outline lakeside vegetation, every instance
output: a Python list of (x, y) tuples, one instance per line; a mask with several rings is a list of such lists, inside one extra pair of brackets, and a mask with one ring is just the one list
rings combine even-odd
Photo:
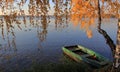
[(66, 56), (62, 59), (62, 62), (60, 63), (55, 63), (41, 64), (34, 63), (32, 67), (29, 69), (25, 69), (24, 72), (107, 72), (105, 71), (110, 72), (109, 69), (111, 66), (111, 65), (104, 66), (101, 68), (97, 68), (85, 63), (81, 61), (82, 62), (78, 63), (70, 59)]

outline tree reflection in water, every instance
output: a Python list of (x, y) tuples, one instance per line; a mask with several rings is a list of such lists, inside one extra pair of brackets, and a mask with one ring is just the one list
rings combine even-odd
[(112, 52), (114, 53), (115, 47), (116, 47), (113, 41), (110, 37), (105, 30), (101, 29), (101, 26), (98, 27), (98, 32), (102, 35), (103, 35), (106, 41), (106, 42), (109, 46), (110, 47)]
[[(1, 5), (0, 6), (2, 11), (3, 12), (1, 13), (5, 15), (1, 18), (0, 22), (0, 26), (2, 37), (5, 41), (6, 40), (5, 37), (7, 37), (8, 42), (8, 46), (10, 46), (11, 42), (10, 44), (9, 38), (11, 34), (13, 36), (13, 40), (11, 41), (14, 46), (12, 46), (16, 48), (15, 39), (16, 35), (15, 37), (15, 33), (14, 30), (16, 25), (18, 28), (18, 29), (22, 30), (22, 27), (20, 27), (24, 24), (27, 29), (27, 25), (26, 18), (27, 17), (29, 17), (30, 26), (33, 27), (37, 27), (37, 35), (40, 41), (43, 42), (46, 38), (48, 32), (47, 29), (50, 22), (50, 18), (49, 14), (48, 13), (50, 9), (50, 5), (49, 0), (31, 0), (27, 2), (30, 2), (26, 5), (28, 5), (28, 15), (26, 16), (26, 13), (27, 11), (24, 10), (24, 5), (26, 4), (27, 0), (21, 0), (17, 1), (17, 0), (16, 1), (12, 0), (2, 0), (0, 1)], [(54, 11), (55, 11), (53, 16), (50, 17), (55, 17), (54, 18), (55, 20), (55, 26), (56, 30), (61, 29), (63, 29), (67, 27), (68, 25), (67, 26), (69, 19), (70, 18), (68, 18), (70, 14), (70, 2), (72, 1), (66, 0), (67, 1), (59, 0), (52, 0), (52, 1), (54, 4)], [(18, 6), (18, 8), (15, 7)]]
[[(69, 14), (70, 16), (70, 10), (68, 8), (70, 4), (70, 1), (66, 0), (65, 2), (62, 0), (53, 0), (54, 5), (55, 3), (54, 9), (55, 13), (54, 11), (55, 21), (55, 27), (56, 29), (63, 28), (67, 27), (69, 25), (67, 25)], [(65, 20), (66, 22), (64, 26), (64, 24)]]

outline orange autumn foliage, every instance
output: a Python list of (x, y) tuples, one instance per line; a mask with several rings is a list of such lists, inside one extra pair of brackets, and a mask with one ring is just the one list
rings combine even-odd
[(88, 30), (86, 31), (88, 38), (92, 38), (92, 34), (93, 35), (91, 30)]
[(72, 0), (72, 4), (71, 15), (71, 21), (73, 22), (74, 26), (78, 26), (79, 22), (80, 24), (80, 28), (84, 29), (85, 30), (88, 37), (89, 38), (93, 37), (92, 36), (92, 32), (90, 28), (93, 24), (94, 26), (95, 19), (97, 16), (97, 7), (96, 9), (97, 1), (95, 0), (90, 1), (92, 0), (83, 1), (85, 0)]
[(6, 1), (7, 6), (9, 2), (10, 3), (12, 4), (14, 0), (6, 0)]

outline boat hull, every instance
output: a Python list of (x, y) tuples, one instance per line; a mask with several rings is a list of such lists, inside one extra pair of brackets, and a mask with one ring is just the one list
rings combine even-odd
[[(111, 63), (108, 59), (101, 55), (95, 52), (94, 51), (79, 45), (75, 45), (77, 46), (67, 46), (62, 48), (63, 51), (65, 55), (69, 56), (69, 57), (77, 62), (81, 62), (82, 61), (89, 64), (98, 68), (106, 65), (110, 63)], [(95, 59), (91, 57), (94, 57), (95, 55)]]

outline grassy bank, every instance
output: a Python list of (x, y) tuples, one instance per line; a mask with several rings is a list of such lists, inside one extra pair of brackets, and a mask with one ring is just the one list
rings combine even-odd
[(106, 67), (99, 69), (94, 68), (87, 64), (81, 61), (82, 62), (78, 63), (70, 59), (65, 57), (61, 62), (62, 63), (56, 63), (42, 64), (38, 64), (34, 63), (32, 67), (29, 69), (24, 71), (27, 72), (105, 72), (106, 71), (108, 67)]
[(24, 71), (27, 72), (86, 72), (90, 71), (91, 72), (91, 70), (88, 66), (81, 62), (82, 63), (71, 62), (73, 61), (69, 62), (71, 61), (67, 62), (66, 62), (58, 64), (54, 63), (42, 65), (38, 64), (34, 64), (32, 68), (28, 70)]

